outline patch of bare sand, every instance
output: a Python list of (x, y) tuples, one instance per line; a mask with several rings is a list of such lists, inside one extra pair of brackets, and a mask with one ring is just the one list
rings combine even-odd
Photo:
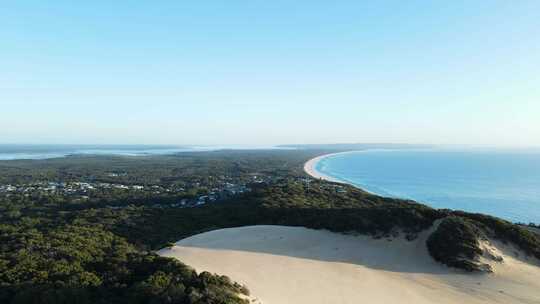
[(505, 262), (493, 264), (495, 272), (491, 274), (472, 274), (450, 269), (435, 262), (428, 254), (425, 241), (430, 231), (423, 232), (418, 239), (409, 242), (402, 238), (376, 240), (368, 236), (354, 236), (297, 227), (273, 226), (251, 226), (212, 231), (181, 240), (173, 248), (160, 250), (159, 255), (174, 257), (198, 270), (226, 275), (249, 288), (257, 302), (268, 304), (299, 303), (313, 304), (324, 303), (446, 303), (540, 303), (540, 268), (510, 247), (495, 243), (488, 244), (495, 255), (501, 255)]

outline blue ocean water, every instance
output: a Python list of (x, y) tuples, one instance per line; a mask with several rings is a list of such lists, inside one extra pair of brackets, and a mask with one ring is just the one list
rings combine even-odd
[(315, 169), (321, 173), (354, 185), (370, 192), (380, 195), (412, 199), (437, 208), (444, 208), (489, 214), (515, 222), (540, 223), (540, 150), (505, 151), (501, 150), (435, 150), (379, 150), (345, 153), (328, 156), (317, 163)]

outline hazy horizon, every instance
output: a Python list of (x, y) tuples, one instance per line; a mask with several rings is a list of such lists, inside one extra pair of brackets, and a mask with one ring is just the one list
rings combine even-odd
[(306, 1), (180, 3), (169, 1), (124, 4), (104, 2), (73, 3), (64, 0), (51, 3), (29, 0), (4, 4), (0, 16), (0, 38), (5, 42), (0, 51), (0, 142), (8, 144), (36, 144), (259, 145), (341, 143), (394, 143), (523, 147), (540, 147), (540, 17), (540, 1), (472, 3), (465, 1), (437, 4), (418, 1), (391, 1), (384, 4), (349, 1), (330, 3)]
[(420, 146), (439, 148), (457, 149), (461, 148), (466, 149), (484, 148), (505, 149), (540, 149), (540, 145), (508, 145), (486, 144), (441, 144), (419, 143), (395, 142), (329, 142), (323, 143), (319, 142), (309, 143), (284, 143), (260, 145), (254, 144), (191, 144), (187, 143), (185, 144), (165, 143), (161, 144), (143, 143), (106, 143), (102, 144), (96, 143), (32, 143), (24, 142), (18, 143), (0, 142), (0, 146), (41, 147), (93, 147), (104, 148), (108, 147), (115, 148), (132, 148), (136, 147), (147, 148), (190, 148), (201, 147), (231, 149), (252, 149), (250, 148), (258, 149), (299, 146), (340, 146), (348, 145), (352, 146), (357, 145), (377, 145)]

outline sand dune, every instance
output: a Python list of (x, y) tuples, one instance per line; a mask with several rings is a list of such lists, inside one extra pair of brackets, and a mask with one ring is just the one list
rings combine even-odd
[(435, 262), (429, 255), (425, 246), (425, 239), (431, 231), (423, 232), (418, 239), (410, 242), (401, 238), (376, 240), (368, 236), (354, 236), (297, 227), (273, 226), (251, 226), (218, 230), (194, 236), (180, 241), (173, 248), (162, 250), (158, 253), (164, 256), (175, 257), (199, 270), (227, 275), (237, 282), (247, 285), (257, 302), (267, 304), (300, 303), (415, 303), (540, 303), (540, 268), (521, 257), (515, 257), (516, 250), (495, 243), (492, 249), (504, 257), (504, 262), (494, 265), (495, 274), (470, 274), (450, 269)]

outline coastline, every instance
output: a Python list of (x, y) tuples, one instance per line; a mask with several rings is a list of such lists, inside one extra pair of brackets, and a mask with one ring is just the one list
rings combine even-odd
[[(480, 189), (486, 193), (490, 193), (488, 188), (482, 189), (482, 179), (478, 180), (479, 188), (474, 190), (472, 194), (467, 193), (471, 187), (462, 183), (465, 190), (465, 195), (469, 195), (478, 202), (478, 206), (465, 199), (458, 200), (460, 195), (453, 197), (445, 192), (443, 187), (442, 192), (436, 199), (433, 199), (421, 191), (426, 189), (420, 189), (420, 192), (414, 195), (414, 190), (410, 193), (406, 192), (406, 188), (398, 188), (391, 190), (391, 184), (375, 184), (372, 179), (371, 184), (363, 183), (362, 179), (349, 178), (346, 173), (336, 175), (344, 177), (335, 177), (317, 170), (318, 163), (326, 158), (342, 154), (359, 153), (373, 151), (373, 149), (368, 150), (354, 150), (323, 154), (310, 159), (305, 162), (303, 168), (304, 172), (309, 176), (316, 179), (336, 183), (348, 185), (367, 193), (381, 197), (408, 200), (429, 206), (435, 209), (449, 209), (463, 211), (471, 213), (480, 213), (493, 216), (514, 223), (540, 223), (537, 213), (525, 210), (532, 201), (530, 193), (519, 200), (516, 209), (507, 208), (503, 203), (514, 203), (504, 191), (501, 197), (494, 197), (498, 200), (498, 204), (493, 207), (486, 202), (489, 196), (484, 197), (479, 194)], [(449, 184), (455, 188), (462, 185), (457, 182), (450, 180)], [(320, 166), (321, 169), (328, 170), (325, 164)], [(377, 149), (375, 150), (396, 151), (389, 149)], [(449, 150), (433, 150), (436, 152), (440, 151), (445, 152)], [(471, 151), (455, 150), (462, 153)], [(362, 174), (367, 174), (365, 167)], [(399, 178), (405, 180), (402, 174)], [(334, 174), (332, 170), (327, 172)], [(511, 184), (510, 187), (517, 187)]]
[(325, 158), (330, 157), (337, 155), (361, 152), (364, 150), (356, 150), (354, 151), (348, 151), (340, 152), (325, 154), (318, 156), (307, 161), (304, 165), (304, 169), (305, 173), (312, 177), (316, 179), (324, 180), (330, 182), (341, 184), (349, 185), (369, 194), (380, 196), (385, 196), (384, 194), (380, 194), (372, 191), (369, 191), (357, 185), (350, 182), (333, 177), (322, 173), (316, 170), (316, 166), (319, 162)]
[(314, 178), (319, 179), (325, 180), (331, 182), (345, 184), (349, 184), (349, 183), (330, 176), (324, 174), (316, 170), (316, 166), (322, 159), (333, 156), (343, 154), (356, 152), (360, 152), (358, 151), (347, 151), (345, 152), (341, 152), (325, 154), (318, 156), (307, 161), (304, 165), (304, 172)]

